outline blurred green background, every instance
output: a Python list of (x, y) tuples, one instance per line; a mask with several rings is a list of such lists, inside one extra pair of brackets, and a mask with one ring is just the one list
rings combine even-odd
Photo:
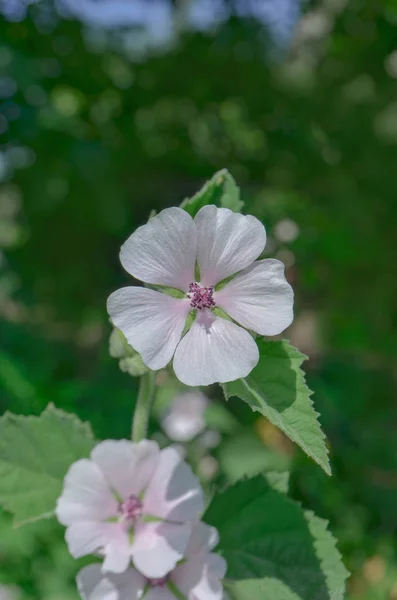
[[(350, 572), (348, 600), (397, 600), (397, 403), (396, 385), (397, 347), (397, 5), (395, 0), (326, 0), (299, 5), (292, 0), (264, 0), (260, 2), (137, 2), (141, 9), (128, 22), (124, 0), (112, 4), (124, 26), (109, 21), (109, 9), (100, 19), (100, 3), (61, 0), (55, 10), (51, 3), (1, 0), (0, 83), (0, 307), (1, 329), (0, 372), (1, 386), (0, 411), (38, 415), (49, 402), (91, 421), (97, 438), (129, 437), (130, 419), (137, 381), (121, 371), (107, 349), (110, 327), (104, 304), (110, 292), (129, 281), (118, 261), (119, 244), (154, 210), (177, 204), (193, 193), (217, 170), (226, 166), (240, 184), (247, 211), (262, 219), (269, 233), (268, 254), (282, 259), (296, 294), (296, 320), (285, 336), (311, 357), (305, 368), (329, 443), (333, 472), (331, 480), (269, 425), (236, 401), (224, 406), (218, 390), (212, 390), (214, 411), (208, 413), (209, 429), (221, 432), (203, 445), (193, 441), (188, 450), (207, 485), (232, 479), (247, 470), (291, 467), (291, 494), (329, 521)], [(77, 600), (73, 578), (79, 565), (68, 556), (61, 527), (49, 520), (14, 530), (7, 514), (0, 512), (0, 600)], [(158, 419), (152, 419), (152, 434), (163, 440)], [(90, 14), (81, 14), (83, 4), (95, 4)]]

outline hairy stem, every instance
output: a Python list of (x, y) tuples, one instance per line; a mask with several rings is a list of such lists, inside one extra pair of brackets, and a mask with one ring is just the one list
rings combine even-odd
[(139, 390), (133, 417), (132, 430), (132, 441), (137, 442), (147, 437), (149, 419), (156, 385), (155, 380), (157, 374), (153, 371), (149, 371), (141, 377)]

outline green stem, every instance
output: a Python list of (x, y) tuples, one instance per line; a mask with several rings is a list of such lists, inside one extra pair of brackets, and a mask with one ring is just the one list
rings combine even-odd
[(141, 377), (139, 390), (133, 417), (132, 432), (132, 441), (138, 442), (147, 437), (148, 425), (152, 403), (153, 401), (156, 384), (155, 382), (156, 374), (154, 371), (149, 371)]

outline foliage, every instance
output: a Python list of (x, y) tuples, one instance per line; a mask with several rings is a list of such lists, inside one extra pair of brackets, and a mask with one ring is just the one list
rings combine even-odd
[(227, 383), (222, 386), (227, 399), (234, 395), (239, 397), (249, 404), (252, 410), (260, 412), (294, 441), (300, 445), (305, 452), (320, 464), (328, 475), (330, 471), (324, 437), (317, 420), (317, 416), (310, 398), (312, 393), (306, 385), (304, 374), (300, 367), (306, 357), (286, 341), (272, 341), (258, 340), (260, 355), (259, 363), (247, 377), (233, 382)]
[(6, 413), (0, 420), (0, 502), (4, 508), (15, 515), (15, 524), (19, 525), (45, 517), (53, 516), (56, 502), (62, 489), (63, 480), (70, 465), (78, 459), (87, 457), (94, 445), (94, 439), (89, 425), (81, 423), (75, 416), (62, 412), (50, 404), (40, 417), (25, 417)]
[[(128, 437), (137, 384), (110, 359), (105, 348), (110, 330), (104, 306), (108, 293), (128, 281), (117, 261), (118, 248), (135, 227), (145, 222), (152, 206), (159, 210), (192, 195), (213, 173), (225, 165), (242, 186), (245, 211), (262, 218), (268, 231), (268, 252), (286, 262), (296, 294), (296, 322), (290, 336), (293, 343), (310, 356), (306, 374), (329, 446), (333, 477), (326, 477), (315, 464), (285, 445), (283, 438), (234, 395), (226, 404), (213, 392), (214, 417), (210, 426), (222, 430), (221, 444), (207, 451), (197, 439), (189, 448), (201, 472), (201, 456), (221, 462), (215, 478), (225, 484), (253, 471), (236, 461), (235, 436), (248, 440), (247, 464), (262, 444), (266, 458), (257, 468), (282, 470), (291, 464), (291, 495), (329, 521), (350, 572), (348, 600), (389, 600), (396, 595), (396, 437), (396, 302), (395, 256), (397, 252), (394, 168), (396, 162), (395, 111), (395, 3), (358, 0), (350, 3), (307, 3), (315, 23), (323, 22), (323, 31), (297, 41), (292, 52), (277, 58), (264, 54), (263, 31), (253, 22), (234, 18), (214, 32), (185, 34), (175, 46), (132, 58), (117, 46), (121, 36), (96, 37), (73, 21), (2, 23), (1, 70), (17, 84), (14, 94), (2, 100), (1, 111), (9, 127), (2, 137), (2, 149), (7, 168), (0, 194), (1, 237), (0, 298), (2, 349), (0, 355), (0, 411), (40, 415), (49, 402), (91, 421), (96, 438)], [(15, 583), (23, 589), (23, 600), (77, 599), (72, 580), (78, 567), (68, 556), (58, 528), (48, 519), (13, 531), (7, 514), (0, 517), (0, 583)], [(246, 581), (232, 589), (236, 600), (265, 596), (264, 583)], [(282, 234), (286, 218), (298, 227), (293, 240)], [(160, 437), (158, 420), (152, 418), (151, 433)], [(205, 482), (211, 493), (214, 479)]]

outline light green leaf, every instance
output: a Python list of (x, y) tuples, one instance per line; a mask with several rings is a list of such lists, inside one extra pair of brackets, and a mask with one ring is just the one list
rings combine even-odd
[(186, 210), (193, 218), (201, 208), (210, 204), (214, 204), (219, 207), (228, 208), (236, 212), (240, 212), (244, 204), (240, 199), (240, 192), (233, 177), (226, 169), (222, 169), (215, 174), (192, 198), (188, 198), (183, 201), (180, 206)]
[(311, 398), (312, 392), (307, 386), (304, 373), (300, 367), (302, 363), (307, 357), (302, 354), (287, 341), (267, 341), (263, 339), (257, 339), (260, 356), (259, 363), (251, 373), (245, 378), (222, 385), (226, 399), (236, 395), (248, 404), (253, 411), (257, 411), (263, 415), (272, 423), (279, 428), (321, 466), (327, 474), (331, 474), (325, 438), (317, 419), (318, 415), (314, 409)]
[(53, 515), (57, 498), (60, 494), (64, 477), (71, 463), (88, 456), (95, 443), (89, 424), (81, 422), (76, 416), (57, 409), (50, 403), (41, 416), (21, 416), (7, 413), (0, 418), (0, 503), (4, 509), (15, 515), (15, 524), (19, 525)]
[(228, 440), (222, 444), (218, 456), (221, 468), (225, 474), (229, 482), (234, 482), (245, 476), (251, 476), (271, 470), (280, 471), (287, 471), (290, 465), (290, 461), (288, 457), (265, 446), (253, 432), (249, 430), (234, 435)]
[[(220, 536), (220, 542), (216, 550), (224, 556), (228, 564), (227, 579), (234, 581), (228, 586), (235, 600), (266, 600), (318, 600), (343, 600), (347, 573), (335, 544), (335, 540), (327, 529), (327, 523), (302, 508), (284, 494), (284, 483), (280, 480), (273, 483), (261, 475), (252, 479), (240, 482), (214, 497), (203, 519), (207, 523), (217, 528)], [(242, 580), (261, 580), (256, 582), (243, 584)], [(259, 596), (259, 590), (263, 590), (263, 595)], [(253, 590), (249, 597), (249, 589)]]

